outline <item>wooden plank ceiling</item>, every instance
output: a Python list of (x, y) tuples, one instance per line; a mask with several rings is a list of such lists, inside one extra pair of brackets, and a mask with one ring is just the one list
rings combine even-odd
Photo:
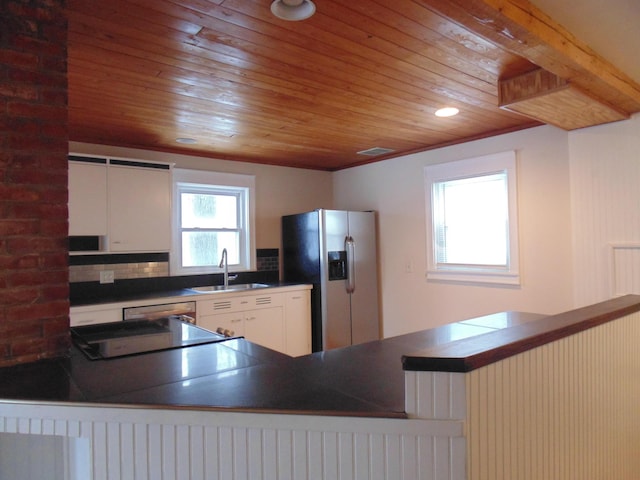
[[(269, 0), (68, 0), (69, 19), (68, 60), (70, 139), (74, 141), (132, 147), (251, 162), (332, 170), (539, 125), (540, 121), (498, 107), (498, 80), (518, 76), (542, 67), (626, 115), (640, 111), (640, 87), (524, 0), (316, 0), (317, 14), (303, 22), (286, 22), (271, 15)], [(460, 114), (450, 118), (434, 117), (435, 109), (446, 106), (458, 107)], [(390, 154), (371, 157), (356, 153), (374, 147), (392, 149)], [(177, 137), (197, 140), (193, 145), (176, 143)]]

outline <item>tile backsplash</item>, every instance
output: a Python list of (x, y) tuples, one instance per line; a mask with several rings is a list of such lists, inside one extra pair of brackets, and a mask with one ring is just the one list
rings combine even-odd
[[(89, 282), (100, 282), (100, 271), (112, 271), (115, 280), (121, 280), (165, 277), (169, 276), (169, 261), (168, 254), (119, 254), (115, 255), (91, 255), (71, 256), (69, 269), (70, 283)], [(273, 272), (279, 270), (279, 249), (258, 249), (256, 253), (257, 259), (257, 271), (269, 271)]]
[(279, 249), (258, 249), (256, 252), (257, 267), (257, 271), (279, 271)]
[(100, 281), (100, 271), (114, 271), (114, 280), (122, 279), (145, 278), (169, 276), (169, 262), (135, 262), (133, 263), (109, 264), (78, 265), (70, 266), (69, 278), (71, 283), (78, 282), (85, 282)]

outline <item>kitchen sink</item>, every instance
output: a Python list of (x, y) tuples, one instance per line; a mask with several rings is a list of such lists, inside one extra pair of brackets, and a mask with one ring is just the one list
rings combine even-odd
[(231, 284), (226, 287), (222, 285), (214, 285), (206, 286), (192, 287), (189, 289), (200, 293), (204, 293), (221, 292), (228, 291), (249, 290), (253, 289), (266, 288), (270, 285), (259, 283), (249, 283), (247, 284)]

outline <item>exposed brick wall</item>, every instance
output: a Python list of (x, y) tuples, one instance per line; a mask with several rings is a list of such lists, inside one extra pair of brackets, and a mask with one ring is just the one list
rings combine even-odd
[(68, 170), (67, 162), (68, 140), (66, 56), (67, 31), (66, 27), (65, 0), (0, 0), (0, 366), (4, 366), (66, 355), (69, 347), (69, 303), (67, 234), (68, 230), (67, 196)]

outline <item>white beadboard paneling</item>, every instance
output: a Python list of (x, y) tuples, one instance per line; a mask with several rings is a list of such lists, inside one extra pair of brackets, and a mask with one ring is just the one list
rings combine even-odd
[[(260, 447), (260, 442), (256, 445), (248, 443), (247, 434), (251, 429), (241, 428), (235, 428), (232, 430), (233, 442), (233, 448), (231, 456), (226, 460), (234, 466), (231, 472), (232, 478), (245, 480), (249, 478), (249, 462), (251, 458), (250, 451), (251, 449)], [(259, 463), (255, 467), (259, 472), (261, 469), (261, 465), (260, 456), (256, 459)], [(224, 462), (224, 458), (220, 460)]]
[(276, 431), (275, 447), (277, 452), (277, 465), (278, 478), (285, 480), (293, 480), (293, 465), (295, 452), (293, 451), (292, 432), (288, 431)]
[(439, 372), (425, 372), (405, 371), (405, 411), (411, 417), (415, 418), (436, 419), (445, 420), (449, 419), (456, 420), (462, 420), (466, 418), (466, 395), (465, 374), (461, 373)]
[(354, 435), (341, 432), (337, 436), (338, 468), (338, 478), (354, 478), (355, 474), (354, 473)]
[[(266, 429), (261, 431), (260, 429), (250, 429), (251, 443), (264, 446), (261, 450), (254, 450), (261, 455), (260, 459), (263, 463), (263, 467), (260, 472), (250, 473), (251, 478), (267, 479), (276, 478), (278, 477), (277, 464), (278, 453), (277, 432), (272, 429)], [(252, 460), (249, 464), (253, 464)], [(261, 440), (260, 436), (264, 437)]]
[(217, 452), (217, 472), (221, 480), (227, 480), (232, 478), (233, 471), (236, 461), (233, 448), (233, 429), (228, 427), (222, 427), (217, 429), (217, 442), (214, 443), (215, 448), (210, 449), (205, 446), (205, 450), (208, 455), (215, 456)]
[(640, 293), (640, 244), (611, 244), (609, 257), (610, 263), (610, 273), (611, 297), (621, 296), (627, 294), (636, 294)]
[(403, 470), (401, 477), (406, 478), (412, 478), (419, 479), (419, 456), (418, 438), (404, 437), (400, 439), (402, 443), (400, 446), (407, 458), (415, 458), (417, 462), (407, 462), (401, 466)]
[(149, 450), (147, 431), (147, 426), (137, 422), (134, 426), (134, 437), (133, 442), (135, 451), (134, 470), (134, 474), (133, 478), (138, 478), (145, 479), (149, 477), (147, 458), (147, 453)]
[(469, 406), (467, 435), (469, 480), (534, 480), (543, 479), (586, 480), (608, 478), (619, 480), (635, 480), (640, 470), (640, 407), (640, 357), (637, 353), (637, 341), (640, 336), (640, 313), (636, 313), (472, 371), (466, 376)]
[(208, 426), (205, 430), (205, 435), (203, 447), (203, 454), (205, 458), (204, 478), (219, 478), (219, 460), (221, 457), (221, 451), (218, 445), (219, 431), (220, 429)]
[(93, 424), (94, 425), (89, 425), (85, 421), (85, 426), (90, 429), (92, 434), (90, 438), (92, 445), (92, 480), (107, 480), (109, 473), (109, 467), (107, 457), (108, 452), (106, 432), (106, 423), (100, 421)]
[(354, 435), (354, 447), (355, 451), (354, 458), (354, 477), (358, 480), (362, 480), (371, 478), (371, 451), (369, 445), (369, 438), (366, 434), (358, 433)]
[[(306, 432), (307, 440), (307, 452), (308, 470), (303, 477), (298, 477), (300, 478), (309, 479), (310, 472), (316, 472), (319, 476), (324, 477), (325, 473), (323, 470), (323, 462), (324, 452), (322, 452), (322, 432), (317, 431)], [(319, 452), (319, 455), (314, 455), (313, 452)]]
[[(162, 424), (149, 424), (147, 433), (146, 433), (148, 440), (148, 450), (144, 452), (137, 452), (146, 457), (149, 471), (149, 479), (162, 479), (162, 437)], [(104, 446), (97, 444), (93, 444), (93, 452), (103, 450)]]
[(191, 427), (186, 427), (188, 431), (188, 447), (189, 453), (188, 457), (189, 461), (189, 478), (205, 478), (205, 450), (204, 446), (205, 430), (202, 426), (195, 425)]
[[(467, 445), (466, 438), (456, 437), (450, 438), (450, 477), (453, 479), (467, 479)], [(465, 461), (461, 460), (465, 458)]]
[(303, 480), (307, 478), (308, 470), (308, 450), (306, 440), (307, 436), (307, 432), (300, 430), (293, 431), (292, 445), (291, 446), (294, 453), (294, 461), (293, 465), (292, 478), (297, 479), (301, 479)]
[(189, 427), (184, 425), (177, 425), (175, 434), (176, 454), (176, 475), (177, 479), (190, 478), (190, 462), (191, 458), (190, 437)]
[(383, 444), (383, 440), (382, 435), (374, 435), (369, 438), (370, 460), (370, 473), (372, 480), (379, 480), (384, 479), (384, 467)]
[(123, 464), (121, 456), (121, 446), (123, 439), (120, 433), (121, 424), (112, 422), (106, 423), (106, 429), (104, 432), (104, 441), (106, 444), (106, 463), (108, 467), (108, 473), (107, 478), (121, 480), (122, 467)]
[(592, 304), (610, 298), (613, 288), (609, 268), (609, 243), (640, 243), (640, 216), (637, 209), (640, 204), (640, 163), (637, 158), (640, 147), (640, 115), (634, 115), (630, 120), (569, 132), (570, 183), (571, 187), (571, 222), (573, 233), (574, 293), (576, 307)]
[(305, 480), (329, 479), (334, 480), (413, 480), (418, 479), (441, 480), (464, 480), (465, 455), (462, 422), (441, 420), (325, 417), (176, 410), (52, 405), (48, 406), (5, 403), (0, 414), (0, 431), (12, 431), (30, 435), (43, 435), (45, 423), (55, 419), (57, 435), (64, 437), (78, 435), (90, 448), (70, 449), (71, 470), (79, 473), (65, 475), (71, 480), (82, 478), (113, 480), (227, 479), (234, 480), (286, 479)]
[(322, 473), (327, 478), (339, 478), (338, 467), (338, 455), (337, 432), (322, 432), (320, 440), (321, 443), (320, 448), (323, 452)]
[(419, 437), (415, 439), (415, 447), (417, 454), (417, 460), (415, 478), (426, 479), (435, 478), (435, 468), (436, 460), (434, 456), (434, 437), (425, 438), (423, 437)]

